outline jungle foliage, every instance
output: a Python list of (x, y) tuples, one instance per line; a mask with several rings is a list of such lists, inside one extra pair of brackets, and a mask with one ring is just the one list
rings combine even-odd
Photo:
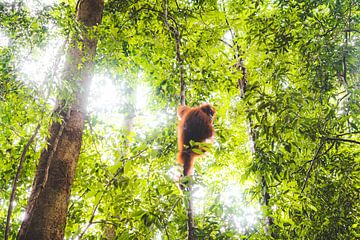
[[(89, 101), (82, 146), (70, 199), (65, 235), (66, 239), (75, 239), (80, 236), (85, 239), (185, 239), (187, 215), (182, 191), (178, 187), (176, 177), (181, 171), (176, 165), (176, 110), (180, 103), (180, 81), (182, 73), (186, 86), (186, 105), (193, 106), (206, 102), (212, 103), (217, 110), (215, 122), (216, 138), (211, 153), (197, 160), (193, 182), (193, 198), (195, 211), (196, 235), (198, 239), (360, 239), (360, 2), (355, 0), (173, 0), (107, 0), (105, 4), (101, 25), (94, 27), (94, 35), (98, 41), (95, 70)], [(56, 98), (71, 99), (73, 85), (62, 81), (62, 70), (69, 41), (81, 28), (75, 19), (76, 0), (47, 1), (0, 1), (0, 224), (0, 238), (4, 237), (10, 197), (16, 173), (22, 154), (25, 160), (18, 182), (11, 220), (10, 237), (15, 239), (22, 220), (41, 151), (45, 147), (50, 122), (62, 120), (52, 113)]]

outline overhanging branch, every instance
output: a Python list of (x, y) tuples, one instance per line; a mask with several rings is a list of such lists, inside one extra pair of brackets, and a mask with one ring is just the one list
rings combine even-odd
[(332, 141), (338, 141), (347, 142), (351, 143), (360, 144), (360, 141), (358, 141), (350, 139), (346, 139), (335, 137), (328, 137), (326, 138), (325, 139), (325, 140)]

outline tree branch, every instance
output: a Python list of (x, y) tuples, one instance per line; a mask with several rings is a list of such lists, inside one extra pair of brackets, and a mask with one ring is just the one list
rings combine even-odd
[(310, 176), (310, 174), (312, 170), (314, 164), (319, 155), (322, 148), (323, 148), (324, 144), (322, 141), (314, 156), (312, 160), (309, 168), (306, 175), (305, 181), (302, 188), (301, 192), (302, 194), (304, 190)]
[(356, 134), (360, 134), (360, 131), (356, 132), (352, 132), (344, 133), (336, 135), (336, 137), (338, 137), (348, 135)]
[(175, 22), (175, 27), (171, 25), (170, 24), (168, 20), (168, 4), (167, 0), (163, 0), (164, 16), (164, 23), (172, 33), (174, 37), (176, 45), (176, 59), (179, 65), (180, 77), (180, 101), (181, 105), (185, 105), (185, 83), (184, 74), (185, 76), (184, 69), (184, 61), (181, 56), (181, 36), (175, 20), (171, 19)]
[(164, 228), (165, 228), (165, 232), (167, 236), (168, 240), (170, 240), (171, 239), (168, 232), (167, 227), (168, 224), (170, 220), (170, 217), (173, 212), (175, 208), (178, 204), (181, 198), (178, 198), (170, 210), (167, 218), (166, 219), (168, 220), (166, 220)]
[(349, 28), (344, 30), (346, 32), (353, 32), (360, 33), (360, 31), (356, 29), (352, 29)]
[(195, 225), (193, 213), (193, 208), (192, 189), (192, 182), (191, 180), (187, 182), (187, 187), (185, 190), (187, 193), (187, 199), (186, 197), (187, 203), (187, 218), (188, 236), (188, 240), (192, 240), (196, 239), (195, 236)]
[(332, 137), (328, 137), (326, 138), (325, 139), (325, 140), (336, 141), (340, 141), (347, 142), (351, 143), (360, 144), (360, 141), (353, 140), (349, 139), (336, 138)]
[[(92, 212), (92, 214), (89, 220), (87, 225), (79, 236), (79, 239), (82, 239), (83, 236), (86, 232), (89, 227), (94, 223), (93, 220), (95, 217), (96, 212), (104, 196), (105, 192), (107, 192), (107, 191), (112, 183), (118, 175), (122, 172), (123, 168), (124, 167), (119, 167), (111, 180), (107, 183), (105, 187), (105, 191), (103, 191), (99, 199)], [(127, 160), (135, 158), (148, 149), (146, 148), (136, 154), (136, 155), (129, 157), (121, 159), (120, 161), (123, 162)]]
[(15, 177), (14, 177), (11, 194), (9, 201), (9, 205), (8, 210), (6, 222), (5, 235), (5, 240), (9, 239), (8, 238), (8, 234), (10, 229), (10, 221), (13, 208), (13, 202), (15, 198), (17, 183), (24, 164), (26, 155), (28, 150), (30, 146), (34, 140), (41, 126), (40, 122), (41, 122), (42, 119), (40, 119), (38, 124), (33, 134), (28, 141), (23, 150), (21, 155), (20, 160)]

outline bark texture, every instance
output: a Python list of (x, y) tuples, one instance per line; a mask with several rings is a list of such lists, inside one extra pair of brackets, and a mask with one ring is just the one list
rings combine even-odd
[(87, 29), (100, 23), (104, 4), (103, 0), (80, 0), (77, 11), (77, 20), (83, 24), (80, 40), (73, 39), (68, 51), (67, 61), (64, 68), (63, 80), (72, 82), (77, 86), (74, 92), (74, 98), (69, 107), (65, 105), (63, 100), (60, 99), (54, 113), (61, 116), (63, 120), (60, 122), (54, 121), (50, 127), (50, 135), (47, 148), (42, 151), (39, 163), (33, 184), (26, 211), (26, 215), (18, 234), (18, 239), (35, 239), (39, 240), (46, 239), (63, 239), (66, 222), (66, 218), (71, 186), (73, 182), (81, 146), (84, 123), (87, 96), (93, 70), (93, 59), (95, 55), (97, 40), (88, 36)]

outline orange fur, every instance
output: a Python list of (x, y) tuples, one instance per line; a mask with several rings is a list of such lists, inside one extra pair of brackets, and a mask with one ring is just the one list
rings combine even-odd
[[(190, 108), (186, 106), (180, 106), (177, 111), (180, 121), (178, 125), (178, 147), (179, 151), (177, 157), (177, 162), (183, 165), (184, 171), (184, 176), (191, 175), (193, 171), (195, 160), (195, 158), (201, 155), (193, 151), (194, 147), (190, 146), (190, 142), (192, 141), (201, 143), (206, 141), (208, 139), (212, 139), (214, 135), (213, 121), (213, 117), (215, 114), (215, 109), (211, 105), (207, 104), (203, 104), (197, 107)], [(202, 148), (201, 151), (206, 152)]]

